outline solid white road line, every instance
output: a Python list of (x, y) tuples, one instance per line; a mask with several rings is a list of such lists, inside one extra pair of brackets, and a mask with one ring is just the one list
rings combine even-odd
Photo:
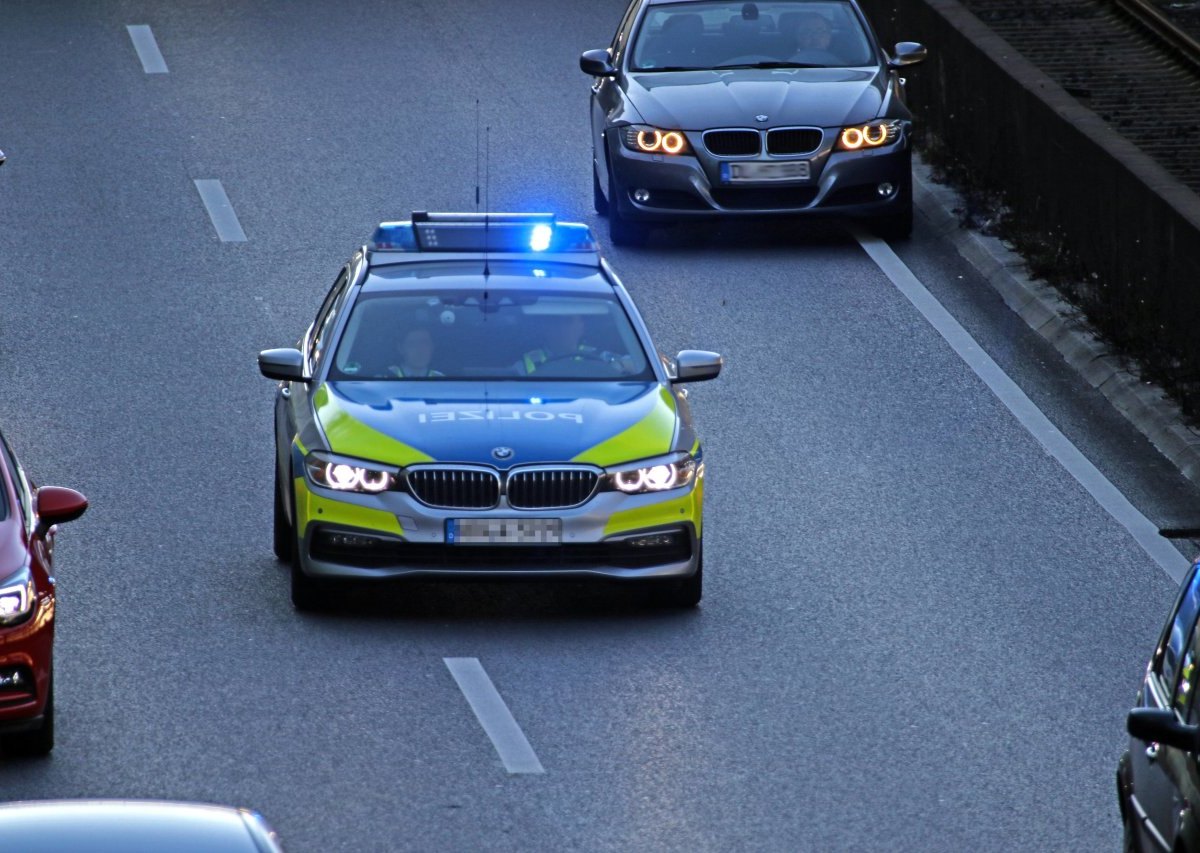
[(1130, 533), (1141, 548), (1177, 583), (1182, 581), (1190, 562), (1165, 539), (1158, 535), (1158, 530), (1051, 422), (936, 299), (884, 241), (859, 229), (854, 229), (854, 235), (864, 250), (897, 288), (903, 294), (1018, 420), (1042, 445), (1091, 495), (1108, 513)]
[(150, 27), (146, 25), (127, 25), (128, 32), (146, 74), (164, 74), (169, 72)]
[(544, 772), (543, 767), (522, 731), (477, 658), (444, 658), (445, 663), (483, 728), (491, 740), (507, 771), (511, 774), (539, 774)]
[(242, 242), (247, 240), (244, 232), (220, 181), (213, 179), (200, 179), (193, 181), (221, 241), (228, 242)]

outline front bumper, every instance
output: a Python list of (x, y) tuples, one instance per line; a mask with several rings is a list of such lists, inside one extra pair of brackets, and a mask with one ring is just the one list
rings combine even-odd
[[(739, 216), (812, 215), (864, 218), (899, 213), (911, 200), (911, 150), (907, 125), (894, 143), (875, 149), (839, 152), (833, 149), (840, 130), (826, 129), (820, 148), (810, 154), (799, 156), (718, 157), (708, 152), (700, 132), (686, 132), (691, 154), (681, 155), (646, 154), (629, 150), (619, 140), (620, 127), (606, 132), (608, 159), (617, 191), (616, 205), (624, 218), (647, 221)], [(722, 181), (721, 164), (741, 162), (788, 162), (809, 160), (811, 177), (807, 180), (729, 184)], [(650, 192), (646, 202), (634, 201), (633, 192), (639, 188)], [(890, 195), (880, 196), (879, 186), (888, 183), (895, 189)]]
[(0, 734), (35, 729), (41, 726), (50, 686), (52, 665), (54, 596), (43, 594), (33, 615), (21, 624), (0, 629)]
[[(304, 478), (294, 479), (299, 567), (308, 576), (333, 579), (444, 578), (485, 579), (572, 579), (605, 578), (620, 580), (685, 578), (694, 574), (699, 565), (703, 483), (701, 474), (690, 487), (655, 494), (627, 495), (616, 492), (599, 492), (583, 505), (569, 509), (517, 510), (503, 505), (484, 511), (428, 507), (403, 491), (373, 495), (341, 493), (313, 485)], [(563, 539), (559, 545), (454, 545), (446, 543), (446, 523), (448, 519), (489, 518), (561, 518)]]

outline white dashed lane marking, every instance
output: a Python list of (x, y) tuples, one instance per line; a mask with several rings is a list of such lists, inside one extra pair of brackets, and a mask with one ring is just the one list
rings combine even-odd
[(884, 241), (857, 229), (854, 234), (860, 245), (893, 284), (914, 306), (1025, 428), (1091, 495), (1110, 515), (1128, 531), (1140, 547), (1178, 584), (1190, 566), (1188, 560), (1165, 539), (1158, 534), (1158, 529), (1083, 454), (1047, 417), (928, 290)]
[(196, 179), (194, 183), (220, 240), (226, 242), (243, 242), (247, 239), (236, 214), (220, 181), (213, 179)]
[(127, 30), (146, 74), (163, 74), (168, 73), (168, 69), (149, 25), (128, 25)]
[(542, 765), (527, 739), (477, 658), (444, 658), (445, 663), (484, 730), (492, 742), (507, 771), (511, 774), (540, 774), (544, 772)]

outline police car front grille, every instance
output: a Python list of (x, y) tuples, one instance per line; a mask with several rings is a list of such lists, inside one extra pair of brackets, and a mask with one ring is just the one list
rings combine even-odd
[(429, 506), (452, 509), (487, 509), (496, 505), (499, 497), (499, 480), (496, 473), (483, 470), (456, 468), (426, 468), (409, 471), (407, 477), (409, 489), (416, 498)]
[(592, 496), (598, 481), (598, 473), (587, 469), (536, 469), (512, 472), (507, 479), (507, 495), (509, 504), (514, 508), (532, 509), (567, 508), (582, 504)]

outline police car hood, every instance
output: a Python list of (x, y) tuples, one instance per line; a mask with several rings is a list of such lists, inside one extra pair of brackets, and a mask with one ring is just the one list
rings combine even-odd
[(315, 414), (333, 453), (401, 466), (422, 462), (473, 463), (502, 467), (533, 463), (577, 462), (606, 466), (660, 455), (671, 451), (677, 434), (676, 402), (670, 391), (655, 382), (425, 382), (338, 381), (323, 384), (313, 396)]
[[(749, 69), (718, 71), (663, 72), (630, 75), (626, 95), (647, 124), (693, 131), (723, 127), (774, 127), (793, 124), (823, 127), (833, 127), (867, 121), (878, 116), (886, 89), (886, 79), (880, 70), (868, 68), (816, 68), (812, 69)], [(760, 115), (768, 116), (764, 125), (755, 118)]]

